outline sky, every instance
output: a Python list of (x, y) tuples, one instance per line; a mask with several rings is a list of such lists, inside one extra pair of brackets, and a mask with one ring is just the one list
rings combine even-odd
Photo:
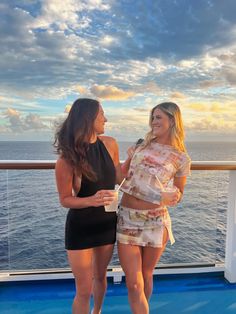
[(164, 101), (172, 101), (177, 103), (182, 111), (187, 141), (234, 141), (236, 136), (236, 0), (112, 0), (0, 0), (0, 44), (1, 48), (0, 67), (0, 140), (34, 140), (53, 141), (56, 125), (66, 118), (70, 106), (77, 98), (86, 97), (98, 99), (102, 104), (108, 121), (106, 125), (106, 134), (114, 137), (119, 141), (132, 141), (144, 136), (148, 129), (149, 113), (152, 107)]

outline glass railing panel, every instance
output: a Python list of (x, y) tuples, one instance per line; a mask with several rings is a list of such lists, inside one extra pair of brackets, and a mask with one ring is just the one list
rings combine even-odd
[[(0, 187), (0, 234), (1, 238), (0, 245), (0, 271), (28, 270), (69, 267), (64, 246), (64, 228), (67, 210), (59, 205), (58, 196), (55, 185), (54, 170), (1, 170)], [(183, 200), (176, 208), (170, 208), (169, 211), (172, 218), (173, 230), (176, 242), (172, 248), (169, 243), (160, 261), (161, 265), (180, 263), (215, 263), (224, 261), (225, 249), (226, 217), (228, 181), (229, 171), (201, 171), (195, 170), (188, 179)], [(119, 265), (116, 248), (110, 265)]]
[(7, 191), (8, 191), (7, 187), (8, 183), (8, 171), (6, 170), (0, 170), (0, 270), (4, 269), (8, 269), (9, 265), (9, 230), (8, 228), (9, 226), (8, 221), (9, 223), (8, 199)]
[(218, 191), (217, 200), (217, 208), (216, 215), (217, 215), (216, 219), (217, 223), (216, 236), (217, 243), (216, 248), (216, 261), (221, 263), (225, 260), (226, 238), (227, 222), (228, 200), (229, 178), (229, 171), (221, 171), (219, 172), (218, 181), (218, 186), (217, 193)]
[(228, 177), (229, 173), (226, 171), (192, 171), (192, 175), (188, 179), (185, 189), (183, 201), (175, 208), (170, 208), (169, 210), (172, 220), (174, 234), (176, 241), (172, 248), (168, 243), (167, 248), (162, 257), (160, 262), (166, 264), (171, 263), (196, 263), (202, 264), (223, 262), (225, 253), (225, 241), (226, 219)]
[(55, 186), (54, 170), (17, 170), (11, 170), (8, 176), (8, 193), (9, 227), (9, 268), (12, 270), (24, 270), (41, 269), (63, 267), (68, 267), (64, 245), (64, 226), (66, 211), (58, 203), (58, 198)]

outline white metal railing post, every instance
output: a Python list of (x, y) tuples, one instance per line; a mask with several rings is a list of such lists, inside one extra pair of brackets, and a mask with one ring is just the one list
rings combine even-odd
[(228, 200), (227, 220), (226, 239), (225, 265), (225, 277), (228, 281), (232, 283), (236, 283), (236, 171), (231, 170), (229, 176)]

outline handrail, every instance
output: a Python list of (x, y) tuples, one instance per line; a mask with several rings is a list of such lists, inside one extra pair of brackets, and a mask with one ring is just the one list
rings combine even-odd
[(56, 161), (54, 160), (0, 160), (0, 170), (35, 170), (39, 169), (43, 170), (54, 169)]
[[(0, 170), (35, 170), (39, 169), (43, 170), (54, 169), (56, 161), (54, 160), (0, 160)], [(192, 161), (191, 168), (191, 170), (236, 170), (236, 161)]]

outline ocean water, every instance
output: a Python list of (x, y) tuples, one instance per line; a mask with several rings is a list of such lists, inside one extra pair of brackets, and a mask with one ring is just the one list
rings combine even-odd
[[(60, 206), (56, 189), (53, 170), (0, 170), (0, 270), (16, 270), (69, 267), (64, 246), (64, 227), (67, 210)], [(172, 220), (174, 234), (176, 241), (173, 246), (168, 245), (161, 259), (160, 264), (186, 263), (215, 263), (224, 261), (228, 178), (229, 171), (193, 171), (188, 179), (183, 200), (177, 207), (169, 209)], [(52, 144), (48, 142), (0, 142), (0, 160), (55, 160), (57, 157), (53, 151)], [(236, 160), (236, 143), (220, 142), (193, 142), (186, 145), (192, 160)], [(125, 158), (127, 149), (131, 143), (125, 142), (119, 142), (121, 160)], [(119, 265), (116, 248), (110, 265)]]

